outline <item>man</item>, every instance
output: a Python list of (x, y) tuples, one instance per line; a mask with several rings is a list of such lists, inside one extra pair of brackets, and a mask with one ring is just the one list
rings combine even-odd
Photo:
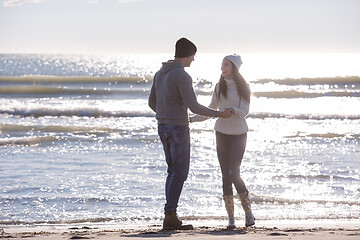
[(185, 72), (184, 68), (189, 67), (194, 59), (197, 49), (192, 42), (185, 38), (181, 38), (176, 42), (175, 49), (175, 59), (163, 63), (161, 69), (155, 74), (149, 98), (149, 106), (156, 114), (156, 118), (158, 122), (158, 133), (164, 148), (166, 161), (168, 166), (165, 190), (166, 197), (165, 212), (165, 216), (163, 224), (163, 229), (170, 230), (182, 229), (182, 221), (179, 220), (176, 213), (178, 202), (184, 183), (188, 176), (190, 161), (190, 140), (188, 116), (188, 108), (194, 113), (201, 115), (212, 117), (220, 117), (227, 118), (232, 115), (231, 110), (227, 108), (224, 112), (219, 112), (199, 104), (192, 86), (192, 79), (189, 74)]

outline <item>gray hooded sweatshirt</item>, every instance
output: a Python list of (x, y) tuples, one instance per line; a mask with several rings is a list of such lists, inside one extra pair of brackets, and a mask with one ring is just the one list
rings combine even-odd
[(148, 101), (150, 107), (156, 114), (156, 119), (158, 120), (158, 124), (181, 125), (188, 125), (188, 107), (193, 113), (211, 117), (217, 117), (219, 112), (204, 106), (198, 103), (192, 84), (192, 78), (184, 69), (184, 67), (181, 62), (174, 60), (170, 60), (163, 63), (162, 68), (155, 74), (151, 90)]

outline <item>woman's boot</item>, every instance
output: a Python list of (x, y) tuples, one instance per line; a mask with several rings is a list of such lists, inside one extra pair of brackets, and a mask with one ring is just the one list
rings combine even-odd
[(225, 203), (225, 207), (229, 218), (229, 220), (227, 228), (229, 229), (233, 229), (237, 226), (235, 226), (234, 211), (234, 196), (232, 195), (224, 195), (223, 198)]
[(239, 195), (241, 202), (243, 208), (245, 212), (245, 220), (246, 218), (245, 225), (246, 227), (250, 226), (255, 225), (255, 219), (252, 213), (251, 209), (251, 205), (248, 193), (248, 191), (247, 191), (243, 193), (239, 193)]

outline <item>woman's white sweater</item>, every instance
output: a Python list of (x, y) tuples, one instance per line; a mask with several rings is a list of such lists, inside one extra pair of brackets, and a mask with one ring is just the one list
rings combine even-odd
[[(216, 85), (213, 93), (211, 102), (209, 106), (210, 108), (217, 109), (220, 111), (223, 111), (227, 108), (233, 108), (235, 113), (229, 118), (217, 118), (214, 129), (219, 132), (224, 134), (233, 135), (240, 135), (248, 132), (248, 126), (245, 118), (249, 112), (249, 103), (241, 99), (241, 101), (237, 91), (236, 84), (233, 80), (229, 79), (225, 79), (227, 86), (227, 98), (222, 96), (218, 97), (219, 89), (219, 84)], [(203, 121), (210, 118), (205, 116), (197, 115), (191, 117), (191, 122), (196, 122)]]

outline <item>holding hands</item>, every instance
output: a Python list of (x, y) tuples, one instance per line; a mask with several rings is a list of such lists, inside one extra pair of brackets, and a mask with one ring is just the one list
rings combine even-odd
[[(233, 108), (226, 108), (224, 111), (220, 112), (219, 113), (218, 117), (225, 118), (230, 118), (234, 113), (235, 115), (235, 112)], [(189, 117), (189, 122), (192, 123), (193, 121), (193, 117)]]
[(226, 118), (230, 118), (234, 113), (234, 109), (232, 108), (226, 108), (223, 112), (219, 112), (219, 116), (217, 117)]

